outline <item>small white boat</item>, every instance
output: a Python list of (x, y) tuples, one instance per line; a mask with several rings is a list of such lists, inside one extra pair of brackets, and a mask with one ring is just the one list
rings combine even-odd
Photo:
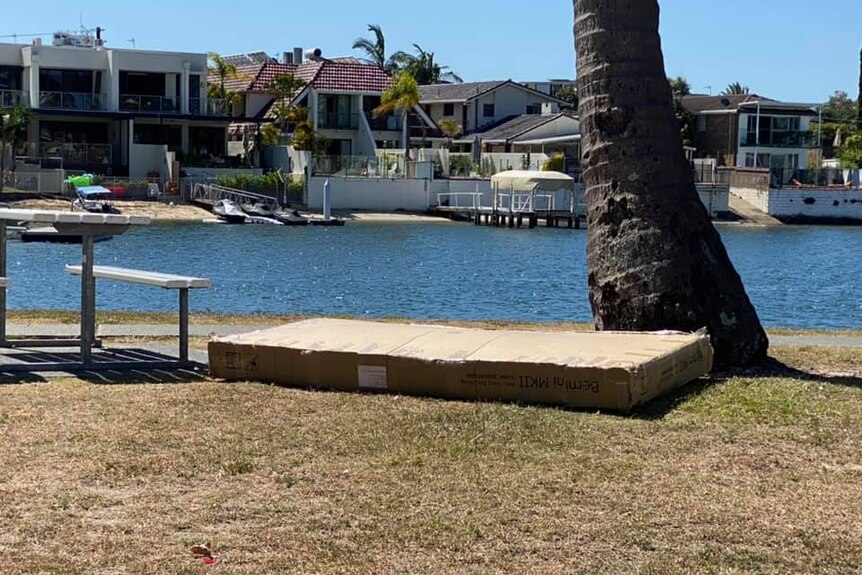
[(76, 188), (77, 197), (72, 204), (74, 209), (95, 213), (105, 213), (118, 214), (122, 212), (111, 203), (112, 191), (102, 186), (92, 185)]
[(245, 223), (248, 217), (246, 213), (242, 211), (236, 203), (228, 199), (222, 199), (217, 202), (213, 208), (213, 211), (219, 218), (228, 223), (239, 224)]

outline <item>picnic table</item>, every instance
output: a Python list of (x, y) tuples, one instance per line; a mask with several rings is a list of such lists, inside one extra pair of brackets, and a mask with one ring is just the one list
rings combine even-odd
[[(80, 344), (81, 363), (86, 369), (92, 366), (92, 349), (95, 343), (95, 292), (94, 259), (94, 238), (98, 236), (114, 236), (123, 234), (131, 227), (148, 225), (151, 218), (144, 216), (49, 210), (36, 210), (0, 208), (0, 275), (5, 281), (7, 270), (7, 248), (6, 228), (9, 223), (23, 222), (50, 225), (62, 234), (80, 236), (82, 247), (81, 272), (81, 325), (80, 342), (77, 340), (53, 342), (68, 345), (72, 343)], [(6, 338), (6, 289), (0, 285), (0, 346), (9, 347), (13, 344)], [(45, 346), (46, 341), (42, 339), (36, 341), (16, 340), (13, 345), (20, 346), (31, 343), (35, 346)]]

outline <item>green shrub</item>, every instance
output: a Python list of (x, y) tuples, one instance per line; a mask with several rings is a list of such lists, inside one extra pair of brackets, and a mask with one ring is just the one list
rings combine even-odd
[(543, 166), (543, 171), (551, 171), (562, 172), (564, 169), (564, 154), (555, 154), (547, 160)]

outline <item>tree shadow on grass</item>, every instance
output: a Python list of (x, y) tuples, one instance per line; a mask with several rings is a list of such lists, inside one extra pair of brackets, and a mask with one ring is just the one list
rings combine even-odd
[(660, 420), (683, 404), (699, 396), (711, 388), (734, 378), (758, 379), (763, 378), (782, 378), (859, 388), (862, 389), (862, 377), (850, 375), (830, 375), (807, 371), (794, 367), (774, 358), (769, 357), (758, 365), (748, 368), (713, 373), (710, 377), (699, 379), (634, 409), (629, 415), (634, 418), (650, 420)]

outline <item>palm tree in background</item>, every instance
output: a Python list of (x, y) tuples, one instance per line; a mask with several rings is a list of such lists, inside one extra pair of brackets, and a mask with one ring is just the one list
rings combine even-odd
[(7, 149), (11, 149), (14, 157), (15, 150), (27, 139), (30, 117), (31, 113), (29, 108), (24, 106), (18, 106), (10, 109), (0, 107), (0, 192), (3, 191), (5, 176), (5, 161)]
[(399, 111), (402, 115), (402, 146), (405, 151), (405, 157), (409, 160), (408, 121), (408, 114), (419, 104), (420, 95), (416, 79), (406, 71), (401, 71), (394, 79), (381, 98), (381, 104), (374, 111), (374, 116), (380, 116)]
[(728, 85), (722, 94), (723, 96), (732, 95), (746, 95), (750, 93), (748, 86), (744, 86), (738, 82), (733, 83)]
[(437, 123), (440, 130), (447, 138), (447, 146), (451, 147), (452, 140), (458, 138), (463, 132), (463, 127), (454, 120), (450, 118), (444, 118)]
[(211, 100), (224, 101), (224, 108), (220, 111), (225, 114), (229, 113), (228, 106), (237, 102), (239, 98), (239, 94), (227, 89), (227, 81), (238, 78), (238, 73), (236, 65), (223, 59), (219, 54), (212, 52), (208, 54), (208, 75), (215, 78), (215, 82), (208, 83), (208, 96)]
[(360, 38), (356, 39), (352, 47), (355, 50), (360, 50), (365, 53), (366, 57), (365, 59), (382, 69), (387, 69), (387, 62), (385, 46), (385, 37), (380, 26), (375, 24), (368, 24), (368, 31), (373, 32), (375, 37), (374, 40), (366, 38)]
[(696, 190), (692, 170), (684, 154), (661, 50), (658, 1), (610, 2), (603, 0), (573, 0), (583, 166), (588, 212), (587, 266), (590, 302), (599, 330), (644, 331), (671, 329), (692, 332), (707, 326), (715, 352), (716, 366), (746, 365), (764, 359), (769, 342), (741, 281)]
[(860, 50), (860, 60), (859, 83), (859, 93), (857, 103), (857, 115), (856, 124), (858, 130), (862, 130), (862, 50)]
[(462, 83), (463, 79), (448, 67), (439, 65), (435, 60), (434, 52), (427, 51), (417, 44), (413, 44), (416, 54), (411, 54), (401, 51), (394, 53), (390, 59), (391, 63), (400, 70), (406, 71), (414, 77), (419, 85), (427, 85), (445, 83)]

